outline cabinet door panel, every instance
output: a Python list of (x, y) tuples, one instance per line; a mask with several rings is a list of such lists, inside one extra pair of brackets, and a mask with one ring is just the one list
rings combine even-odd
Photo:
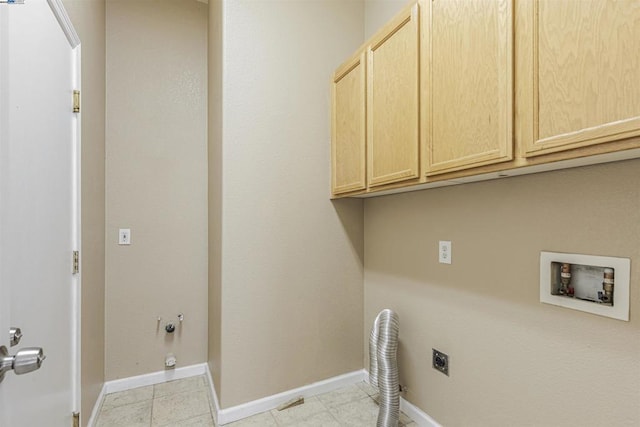
[(332, 194), (338, 194), (360, 190), (364, 190), (366, 186), (365, 163), (366, 159), (365, 152), (365, 121), (366, 117), (365, 112), (365, 56), (362, 52), (335, 73), (332, 88)]
[(369, 186), (381, 185), (419, 177), (419, 63), (419, 45), (418, 4), (408, 8), (382, 30), (373, 40), (367, 50), (368, 61), (367, 82), (367, 116), (368, 182)]
[(449, 0), (431, 2), (431, 12), (428, 17), (431, 52), (431, 61), (426, 66), (427, 88), (431, 93), (431, 115), (426, 124), (428, 153), (427, 160), (427, 175), (451, 171), (503, 161), (511, 160), (513, 155), (513, 67), (512, 63), (513, 41), (513, 9), (512, 0)]
[(610, 1), (598, 0), (574, 0), (570, 1), (540, 0), (531, 4), (530, 18), (532, 22), (531, 43), (533, 54), (533, 94), (530, 99), (533, 115), (533, 135), (526, 148), (526, 156), (532, 156), (586, 146), (640, 135), (640, 2), (633, 0)]

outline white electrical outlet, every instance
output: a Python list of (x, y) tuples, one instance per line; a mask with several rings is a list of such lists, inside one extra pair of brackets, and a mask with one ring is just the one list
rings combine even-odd
[(129, 229), (119, 229), (119, 237), (118, 244), (121, 245), (130, 245), (131, 243), (131, 230)]
[(451, 264), (452, 260), (451, 241), (439, 241), (439, 262), (445, 264)]

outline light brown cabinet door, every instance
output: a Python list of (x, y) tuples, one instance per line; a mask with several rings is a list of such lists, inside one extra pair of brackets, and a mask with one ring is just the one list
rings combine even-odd
[(413, 4), (405, 9), (373, 37), (367, 48), (367, 117), (368, 185), (372, 187), (419, 177), (419, 39), (418, 4)]
[(332, 191), (334, 195), (366, 189), (365, 161), (366, 133), (365, 96), (366, 92), (365, 69), (365, 54), (363, 52), (358, 54), (335, 72), (332, 87)]
[(424, 101), (427, 154), (426, 174), (429, 175), (511, 160), (513, 153), (513, 0), (438, 0), (431, 2), (431, 10), (424, 13), (426, 40), (422, 53), (431, 56), (431, 60), (423, 62), (425, 68), (423, 90), (423, 96), (428, 95)]
[(518, 30), (523, 36), (518, 48), (531, 59), (522, 62), (525, 67), (520, 74), (527, 80), (529, 66), (531, 83), (523, 91), (526, 103), (523, 113), (523, 139), (526, 156), (534, 156), (618, 140), (640, 135), (640, 0), (607, 1), (603, 0), (576, 0), (568, 1), (548, 0), (528, 1), (517, 4), (526, 10), (526, 16)]

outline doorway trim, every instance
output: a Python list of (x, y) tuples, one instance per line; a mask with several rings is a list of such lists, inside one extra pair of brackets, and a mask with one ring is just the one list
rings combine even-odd
[(71, 47), (74, 49), (80, 45), (80, 40), (74, 27), (63, 5), (62, 0), (46, 0), (49, 5), (60, 26), (68, 40)]
[[(72, 339), (71, 346), (71, 381), (72, 385), (71, 396), (71, 413), (79, 413), (81, 408), (81, 292), (82, 262), (81, 237), (81, 110), (74, 114), (72, 122), (73, 134), (72, 148), (73, 153), (72, 190), (73, 195), (72, 202), (72, 237), (73, 247), (72, 252), (77, 251), (80, 255), (80, 267), (77, 273), (72, 275), (71, 284), (72, 288), (71, 295), (71, 317), (72, 321), (71, 330)], [(46, 0), (72, 50), (72, 83), (74, 90), (81, 92), (81, 44), (80, 39), (64, 6), (62, 0)], [(69, 93), (69, 105), (72, 106), (73, 93)], [(70, 254), (70, 263), (73, 258), (73, 254)]]

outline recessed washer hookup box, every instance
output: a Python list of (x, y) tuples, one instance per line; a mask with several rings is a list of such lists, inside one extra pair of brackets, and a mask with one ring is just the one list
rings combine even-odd
[(542, 251), (540, 257), (540, 301), (545, 303), (626, 321), (629, 321), (629, 300), (630, 260), (626, 258), (551, 252)]

